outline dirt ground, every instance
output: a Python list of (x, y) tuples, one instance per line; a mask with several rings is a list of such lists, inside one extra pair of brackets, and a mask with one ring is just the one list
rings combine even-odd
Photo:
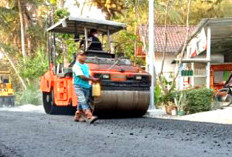
[(47, 115), (41, 112), (24, 112), (0, 111), (0, 157), (7, 157), (79, 157), (83, 156), (92, 157), (164, 157), (191, 157), (195, 156), (204, 157), (232, 157), (232, 126), (219, 124), (184, 121), (161, 119), (140, 118), (134, 119), (118, 119), (98, 120), (93, 126), (85, 123), (76, 123), (72, 121), (73, 116), (55, 116)]
[(231, 117), (232, 111), (232, 107), (226, 107), (219, 109), (210, 111), (202, 112), (181, 116), (175, 116), (167, 115), (165, 109), (159, 109), (148, 111), (148, 114), (147, 112), (146, 117), (153, 118), (172, 119), (175, 120), (183, 120), (187, 121), (204, 122), (212, 123), (225, 124), (232, 124), (232, 115)]

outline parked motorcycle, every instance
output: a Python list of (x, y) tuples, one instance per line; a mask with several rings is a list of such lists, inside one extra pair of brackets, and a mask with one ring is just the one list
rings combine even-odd
[(223, 88), (218, 91), (215, 96), (216, 101), (218, 102), (220, 107), (227, 107), (231, 105), (232, 105), (232, 73), (229, 78), (226, 82)]

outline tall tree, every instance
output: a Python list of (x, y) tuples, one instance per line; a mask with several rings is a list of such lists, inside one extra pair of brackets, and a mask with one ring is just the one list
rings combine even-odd
[(108, 18), (110, 19), (116, 15), (117, 13), (122, 14), (122, 10), (124, 9), (125, 5), (125, 1), (123, 0), (90, 0), (89, 3), (95, 6), (96, 6), (104, 12), (105, 12)]
[(27, 53), (26, 55), (25, 44), (25, 33), (24, 20), (22, 8), (22, 2), (21, 1), (23, 0), (18, 0), (18, 7), (20, 20), (21, 34), (21, 42), (22, 54), (25, 59), (27, 55)]

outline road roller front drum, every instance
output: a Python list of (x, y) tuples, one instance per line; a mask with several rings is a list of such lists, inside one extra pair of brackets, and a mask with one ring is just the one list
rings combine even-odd
[(94, 100), (94, 108), (93, 112), (95, 116), (102, 117), (139, 117), (145, 114), (149, 106), (150, 95), (149, 91), (123, 91), (118, 90), (120, 91), (101, 91), (101, 96), (99, 97), (95, 97)]

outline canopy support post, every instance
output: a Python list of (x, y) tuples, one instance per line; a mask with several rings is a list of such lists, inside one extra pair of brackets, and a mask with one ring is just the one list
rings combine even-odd
[(108, 42), (109, 52), (110, 54), (111, 52), (111, 40), (110, 31), (108, 27), (107, 32)]
[(84, 27), (84, 31), (85, 35), (84, 33), (85, 37), (85, 51), (87, 51), (88, 47), (88, 37), (87, 32), (88, 34), (87, 29), (88, 28)]
[(55, 74), (56, 72), (56, 64), (57, 66), (56, 59), (56, 33), (53, 33), (53, 42), (52, 55), (53, 59), (52, 57), (53, 66), (54, 64), (54, 70), (53, 68)]
[(207, 50), (206, 57), (208, 61), (206, 67), (206, 73), (207, 77), (206, 80), (207, 78), (206, 82), (207, 88), (210, 88), (210, 66), (211, 52), (211, 28), (209, 25), (207, 28)]
[(191, 65), (191, 69), (193, 72), (193, 76), (191, 78), (191, 85), (194, 89), (195, 86), (194, 81), (195, 70), (193, 69), (195, 69), (194, 62), (192, 62)]

